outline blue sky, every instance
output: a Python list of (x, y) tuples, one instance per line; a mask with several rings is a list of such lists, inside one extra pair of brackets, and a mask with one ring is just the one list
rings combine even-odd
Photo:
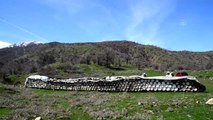
[(153, 45), (172, 50), (206, 51), (213, 50), (213, 0), (0, 0), (0, 47), (7, 45), (16, 43), (33, 41), (46, 42), (50, 42), (55, 41), (68, 43), (85, 42), (98, 42), (112, 40), (128, 40), (143, 44)]

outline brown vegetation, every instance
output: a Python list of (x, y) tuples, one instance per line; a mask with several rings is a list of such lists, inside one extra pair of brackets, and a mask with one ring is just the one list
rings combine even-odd
[[(90, 43), (68, 44), (64, 44), (55, 42), (46, 44), (34, 45), (23, 47), (15, 47), (0, 49), (0, 78), (2, 78), (7, 74), (14, 74), (33, 73), (37, 72), (42, 73), (49, 75), (58, 73), (57, 69), (62, 70), (68, 74), (78, 74), (82, 75), (81, 71), (74, 66), (77, 64), (96, 64), (101, 66), (105, 66), (109, 68), (117, 68), (121, 67), (125, 65), (134, 66), (139, 69), (150, 68), (160, 70), (176, 70), (180, 68), (194, 70), (213, 69), (213, 52), (195, 52), (181, 51), (179, 52), (175, 51), (171, 51), (163, 49), (153, 46), (143, 45), (128, 41), (112, 41), (110, 42)], [(54, 66), (55, 63), (59, 66)]]

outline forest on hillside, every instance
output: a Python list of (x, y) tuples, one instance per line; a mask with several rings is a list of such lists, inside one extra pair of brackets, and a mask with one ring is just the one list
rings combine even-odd
[(82, 71), (81, 71), (77, 65), (82, 64), (103, 66), (110, 69), (122, 69), (122, 66), (130, 66), (134, 67), (139, 70), (146, 69), (152, 69), (164, 71), (169, 70), (176, 70), (180, 69), (189, 70), (208, 70), (213, 69), (213, 51), (205, 52), (176, 51), (171, 51), (154, 46), (144, 45), (129, 41), (111, 41), (109, 42), (87, 43), (77, 43), (73, 44), (53, 42), (44, 44), (23, 46), (21, 47), (18, 46), (0, 49), (0, 78), (3, 78), (7, 75), (15, 75), (35, 73), (50, 75), (58, 74), (61, 70), (65, 73), (73, 75), (78, 74), (83, 75)]

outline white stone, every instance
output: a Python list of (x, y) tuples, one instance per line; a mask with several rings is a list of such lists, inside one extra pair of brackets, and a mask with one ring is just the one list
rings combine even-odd
[(206, 102), (206, 104), (213, 105), (213, 98), (210, 99)]
[(42, 120), (42, 118), (41, 117), (37, 117), (37, 118), (34, 119), (36, 120)]

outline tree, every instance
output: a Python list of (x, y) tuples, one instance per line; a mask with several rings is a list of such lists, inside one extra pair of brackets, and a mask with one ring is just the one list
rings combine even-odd
[(48, 53), (44, 54), (39, 54), (39, 62), (42, 66), (54, 63), (56, 62), (55, 57), (51, 54), (46, 54)]

